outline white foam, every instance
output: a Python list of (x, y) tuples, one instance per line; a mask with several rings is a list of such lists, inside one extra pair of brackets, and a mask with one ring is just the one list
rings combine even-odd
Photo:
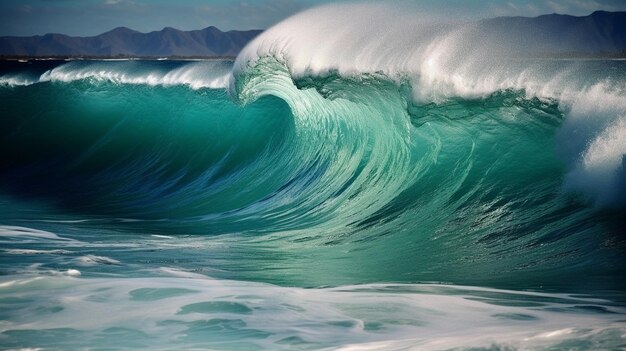
[(73, 269), (68, 269), (65, 274), (68, 276), (72, 277), (76, 277), (81, 276), (81, 272), (79, 270)]
[[(564, 60), (523, 60), (512, 56), (511, 51), (520, 51), (519, 43), (511, 43), (493, 33), (479, 22), (467, 23), (442, 23), (432, 17), (388, 4), (355, 3), (326, 5), (298, 13), (265, 31), (244, 48), (236, 60), (233, 72), (236, 78), (261, 57), (272, 56), (284, 61), (293, 77), (320, 76), (335, 71), (344, 76), (359, 75), (366, 73), (381, 73), (400, 82), (407, 77), (413, 82), (415, 100), (431, 102), (451, 97), (481, 97), (503, 89), (527, 90), (531, 95), (557, 98), (568, 90), (578, 91), (589, 82), (577, 81), (577, 65)], [(552, 70), (546, 66), (555, 66), (555, 61), (560, 69)]]
[(93, 266), (102, 264), (107, 265), (119, 265), (120, 261), (107, 257), (103, 256), (89, 255), (85, 255), (74, 259), (76, 265), (81, 266)]
[(208, 278), (204, 275), (184, 270), (170, 267), (160, 267), (154, 271), (156, 272), (156, 273), (174, 277), (183, 278), (202, 279), (206, 279)]
[(589, 198), (593, 199), (600, 205), (608, 206), (613, 205), (622, 205), (626, 200), (626, 168), (626, 122), (626, 115), (612, 121), (604, 130), (592, 137), (578, 159), (573, 169), (566, 176), (566, 187), (581, 191)]
[[(77, 278), (79, 271), (69, 270), (65, 275), (41, 277), (36, 280), (23, 277), (7, 276), (0, 278), (0, 294), (29, 300), (29, 304), (17, 307), (15, 316), (3, 330), (47, 330), (53, 328), (72, 328), (78, 334), (91, 332), (96, 335), (112, 328), (137, 331), (154, 342), (154, 346), (160, 349), (181, 349), (202, 344), (209, 348), (216, 335), (206, 330), (219, 331), (224, 322), (228, 331), (219, 341), (222, 348), (242, 342), (263, 349), (293, 349), (294, 345), (285, 341), (300, 341), (313, 349), (329, 348), (343, 350), (433, 350), (497, 346), (501, 348), (549, 348), (569, 340), (599, 340), (605, 345), (621, 345), (624, 341), (620, 335), (626, 326), (623, 321), (624, 310), (605, 301), (588, 299), (561, 294), (533, 293), (455, 286), (412, 284), (378, 284), (310, 289), (283, 287), (251, 282), (213, 279), (205, 276), (201, 279), (176, 277), (111, 279), (107, 278)], [(581, 305), (602, 305), (609, 313), (578, 312), (575, 307)], [(35, 313), (51, 306), (58, 306), (55, 313)], [(193, 330), (194, 326), (213, 325), (214, 329)], [(530, 308), (519, 302), (533, 302)], [(95, 337), (91, 342), (106, 341)], [(195, 333), (192, 339), (185, 338), (191, 333)], [(64, 339), (57, 342), (71, 342), (75, 341)]]
[(0, 86), (4, 85), (13, 87), (14, 86), (25, 86), (33, 84), (38, 81), (33, 79), (19, 74), (15, 74), (17, 75), (6, 75), (0, 76)]
[(567, 116), (557, 136), (557, 149), (563, 156), (569, 167), (565, 180), (566, 189), (580, 192), (598, 205), (603, 207), (622, 206), (626, 201), (626, 170), (624, 170), (624, 155), (626, 155), (626, 92), (622, 89), (602, 82), (579, 91), (563, 93), (561, 100)]
[(138, 70), (131, 62), (103, 62), (95, 61), (86, 63), (82, 62), (70, 62), (43, 73), (39, 79), (39, 82), (51, 81), (56, 82), (71, 82), (81, 80), (106, 81), (118, 84), (127, 84), (157, 86), (165, 86), (186, 85), (193, 89), (209, 88), (216, 89), (222, 89), (228, 87), (230, 71), (214, 62), (206, 61), (192, 62), (168, 71), (163, 71), (155, 69), (151, 71)]
[(57, 235), (53, 233), (41, 230), (24, 227), (16, 226), (0, 226), (0, 237), (6, 238), (12, 240), (31, 240), (40, 239), (53, 240), (72, 241), (72, 239), (64, 238)]

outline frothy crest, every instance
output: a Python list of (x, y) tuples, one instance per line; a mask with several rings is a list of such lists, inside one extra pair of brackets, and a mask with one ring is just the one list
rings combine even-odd
[(230, 67), (220, 61), (201, 61), (191, 62), (169, 70), (164, 70), (160, 67), (155, 66), (153, 70), (146, 70), (136, 65), (131, 61), (73, 61), (42, 73), (40, 77), (29, 77), (23, 74), (0, 76), (0, 85), (15, 86), (26, 86), (43, 82), (63, 82), (67, 83), (82, 80), (88, 80), (96, 82), (108, 82), (116, 84), (130, 84), (156, 86), (167, 86), (184, 85), (194, 89), (210, 88), (215, 89), (223, 89), (227, 87), (230, 77)]

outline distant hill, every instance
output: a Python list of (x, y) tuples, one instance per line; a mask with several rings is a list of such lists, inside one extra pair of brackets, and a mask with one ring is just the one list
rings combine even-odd
[(0, 37), (0, 55), (10, 56), (130, 56), (151, 57), (174, 56), (236, 56), (245, 45), (262, 31), (258, 30), (223, 32), (212, 26), (201, 30), (183, 31), (168, 27), (160, 31), (143, 33), (124, 27), (119, 27), (99, 35), (91, 37), (74, 37), (61, 34), (47, 34), (42, 36), (22, 37), (8, 36)]
[[(166, 57), (177, 56), (181, 57), (236, 56), (245, 45), (262, 31), (258, 30), (223, 32), (213, 26), (201, 30), (183, 31), (168, 27), (160, 31), (141, 33), (124, 27), (120, 27), (94, 37), (73, 37), (61, 34), (47, 34), (42, 36), (22, 37), (0, 37), (0, 56), (78, 56), (101, 57), (105, 56)], [(534, 17), (500, 17), (478, 21), (473, 28), (479, 32), (475, 34), (496, 53), (500, 50), (509, 55), (568, 56), (626, 56), (626, 12), (615, 12), (597, 11), (587, 16), (576, 16), (553, 14)]]
[(544, 15), (532, 18), (526, 17), (501, 17), (480, 21), (478, 25), (481, 32), (485, 34), (482, 39), (502, 43), (502, 47), (515, 48), (511, 54), (522, 53), (534, 55), (571, 56), (624, 56), (626, 52), (626, 12), (615, 12), (597, 11), (589, 15), (580, 17), (556, 14)]

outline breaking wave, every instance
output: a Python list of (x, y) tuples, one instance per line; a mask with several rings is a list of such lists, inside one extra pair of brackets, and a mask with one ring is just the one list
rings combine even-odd
[[(235, 62), (89, 61), (35, 65), (27, 72), (16, 69), (4, 75), (5, 81), (32, 78), (33, 85), (6, 84), (0, 91), (4, 114), (0, 152), (2, 190), (20, 198), (35, 198), (90, 216), (113, 219), (114, 225), (153, 231), (158, 234), (185, 233), (220, 234), (247, 233), (269, 245), (303, 247), (339, 256), (343, 244), (371, 263), (368, 282), (389, 275), (370, 244), (385, 237), (385, 246), (394, 251), (393, 265), (409, 258), (415, 265), (395, 268), (394, 277), (437, 280), (440, 273), (463, 280), (467, 272), (492, 271), (494, 261), (503, 269), (489, 280), (542, 266), (546, 275), (575, 270), (575, 263), (598, 254), (601, 246), (576, 247), (584, 238), (621, 235), (625, 197), (626, 64), (617, 60), (562, 60), (531, 57), (532, 47), (520, 49), (492, 32), (484, 23), (440, 24), (378, 5), (332, 5), (303, 12), (262, 33), (244, 49)], [(413, 269), (428, 262), (428, 270)], [(371, 28), (388, 28), (381, 33)]]

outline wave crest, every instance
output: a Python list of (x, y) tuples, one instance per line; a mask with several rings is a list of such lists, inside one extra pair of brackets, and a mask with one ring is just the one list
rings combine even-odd
[(172, 63), (159, 61), (155, 62), (147, 61), (142, 64), (132, 60), (122, 61), (72, 61), (46, 71), (40, 75), (25, 73), (3, 75), (0, 79), (0, 85), (15, 86), (25, 86), (45, 82), (71, 82), (87, 80), (94, 82), (107, 82), (117, 84), (125, 84), (159, 86), (167, 86), (184, 85), (194, 89), (208, 88), (215, 89), (223, 89), (229, 86), (230, 72), (230, 65), (224, 61), (197, 61), (184, 63), (176, 62)]

